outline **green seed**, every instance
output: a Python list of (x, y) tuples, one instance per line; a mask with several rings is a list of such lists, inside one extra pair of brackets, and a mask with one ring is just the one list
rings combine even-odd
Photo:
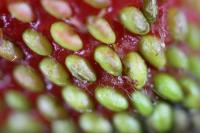
[(102, 46), (97, 47), (95, 50), (94, 57), (96, 62), (99, 63), (99, 64), (106, 72), (115, 76), (120, 76), (122, 73), (122, 65), (121, 61), (119, 57), (115, 51), (113, 51), (110, 47), (101, 45)]
[(167, 48), (166, 55), (168, 64), (173, 67), (178, 68), (187, 69), (188, 67), (188, 59), (184, 52), (179, 49), (179, 48), (175, 46), (170, 46), (172, 47)]
[(138, 91), (137, 91), (131, 94), (131, 100), (133, 104), (139, 113), (144, 116), (148, 116), (151, 115), (152, 111), (153, 111), (153, 107), (152, 103), (149, 98), (149, 97), (142, 93)]
[(120, 12), (120, 20), (123, 25), (126, 28), (131, 32), (135, 34), (143, 35), (147, 34), (150, 30), (150, 28), (149, 24), (144, 16), (141, 11), (134, 7), (127, 7), (123, 8)]
[(41, 4), (45, 10), (47, 12), (51, 15), (59, 19), (65, 19), (71, 17), (72, 13), (72, 11), (69, 5), (66, 1), (62, 0), (41, 0)]
[(111, 0), (82, 0), (91, 6), (95, 8), (104, 8), (108, 7), (111, 3)]
[(190, 24), (189, 27), (187, 35), (187, 43), (191, 48), (196, 49), (200, 49), (200, 28), (197, 26), (193, 24)]
[(23, 58), (23, 54), (21, 50), (22, 49), (20, 49), (15, 45), (11, 42), (7, 40), (3, 40), (2, 44), (0, 46), (0, 56), (10, 61), (22, 60), (21, 59)]
[(132, 80), (136, 81), (136, 85), (135, 86), (136, 88), (141, 89), (145, 84), (147, 80), (147, 76), (148, 72), (147, 71), (147, 67), (143, 59), (142, 58), (138, 53), (135, 52), (131, 52), (126, 55), (126, 56), (123, 60), (126, 75), (128, 75)]
[(126, 110), (128, 107), (128, 103), (125, 97), (114, 89), (114, 88), (107, 86), (100, 86), (102, 87), (97, 87), (95, 91), (95, 96), (98, 102), (108, 109), (116, 112)]
[(59, 104), (56, 100), (55, 97), (54, 97), (50, 95), (42, 95), (38, 97), (37, 101), (37, 105), (39, 110), (46, 118), (53, 119), (57, 119), (61, 118), (66, 117), (66, 113), (65, 111)]
[(191, 116), (190, 114), (191, 118), (191, 121), (193, 126), (194, 132), (199, 133), (200, 131), (200, 115), (199, 110), (195, 110), (191, 111)]
[(83, 43), (80, 37), (74, 30), (71, 26), (63, 22), (57, 22), (53, 24), (52, 25), (50, 30), (51, 34), (51, 35), (56, 43), (57, 43), (64, 48), (74, 51), (78, 51), (78, 50), (82, 49), (83, 45)]
[(7, 91), (5, 96), (5, 100), (8, 106), (15, 110), (23, 111), (29, 109), (30, 105), (28, 98), (21, 93), (15, 90), (11, 90)]
[(173, 77), (169, 75), (164, 73), (160, 73), (160, 74), (155, 75), (153, 78), (154, 89), (160, 96), (173, 102), (178, 102), (182, 101), (184, 97), (182, 96), (184, 96), (182, 91), (181, 88), (177, 82)]
[(96, 75), (92, 67), (88, 61), (82, 57), (75, 55), (70, 55), (66, 57), (65, 63), (67, 67), (73, 76), (80, 80), (85, 81), (91, 82), (95, 82), (96, 80)]
[(152, 115), (149, 119), (149, 121), (148, 121), (153, 128), (158, 132), (166, 132), (172, 129), (173, 121), (173, 111), (169, 105), (165, 103), (159, 103), (155, 108), (155, 109)]
[(169, 31), (171, 35), (175, 40), (182, 41), (184, 40), (187, 34), (188, 30), (188, 24), (187, 19), (184, 13), (178, 9), (174, 8), (170, 8), (169, 10), (168, 8), (168, 13), (167, 18)]
[(13, 75), (15, 79), (21, 86), (30, 91), (35, 92), (39, 92), (43, 91), (44, 88), (44, 84), (42, 79), (34, 69), (28, 66), (24, 65), (19, 65), (14, 68)]
[(157, 0), (144, 0), (144, 5), (142, 10), (144, 15), (148, 21), (150, 23), (154, 23), (156, 20), (158, 13), (158, 9)]
[(8, 5), (8, 9), (11, 15), (18, 20), (22, 22), (27, 23), (32, 22), (34, 18), (34, 15), (30, 5), (27, 2), (23, 1), (19, 1), (17, 2), (13, 2)]
[(46, 77), (55, 84), (60, 86), (64, 86), (68, 84), (69, 80), (69, 76), (68, 74), (62, 65), (54, 59), (52, 58), (44, 58), (40, 63), (40, 69), (45, 76)]
[(57, 121), (52, 121), (51, 128), (52, 126), (52, 132), (55, 133), (76, 133), (76, 129), (74, 123), (72, 121), (68, 120), (55, 120)]
[(62, 95), (65, 101), (74, 109), (78, 111), (90, 111), (92, 109), (92, 105), (93, 106), (91, 101), (88, 96), (84, 91), (77, 87), (73, 85), (67, 85), (67, 86), (63, 88), (62, 93)]
[(41, 123), (30, 114), (26, 113), (22, 113), (16, 112), (14, 113), (13, 113), (8, 117), (6, 125), (6, 132), (13, 133), (41, 133), (43, 130), (44, 132), (42, 125), (42, 123)]
[(187, 131), (187, 130), (189, 127), (189, 117), (186, 112), (182, 109), (175, 109), (174, 114), (174, 118), (175, 116), (174, 120), (176, 121), (174, 123), (175, 127), (174, 125), (175, 129), (175, 132), (180, 133), (186, 131)]
[(161, 69), (165, 66), (166, 62), (166, 59), (164, 51), (165, 44), (160, 41), (157, 37), (148, 35), (149, 36), (144, 36), (140, 42), (140, 51), (144, 57), (150, 64), (159, 69)]
[(115, 114), (113, 118), (113, 122), (115, 127), (119, 133), (142, 133), (142, 128), (140, 124), (137, 119), (131, 116), (126, 113), (119, 113)]
[(51, 54), (52, 52), (52, 47), (51, 45), (45, 36), (44, 36), (40, 33), (33, 29), (26, 29), (23, 34), (23, 39), (27, 46), (33, 51), (38, 54), (43, 56), (47, 56)]
[(103, 43), (107, 44), (111, 44), (115, 43), (116, 39), (116, 38), (115, 34), (110, 25), (104, 18), (94, 16), (90, 16), (89, 18), (88, 16), (87, 23), (87, 27), (89, 31), (90, 34), (96, 39), (102, 42)]
[(191, 73), (199, 79), (200, 79), (200, 68), (199, 70), (200, 66), (200, 57), (194, 56), (190, 56), (189, 59), (189, 69)]
[(180, 80), (180, 84), (182, 87), (185, 94), (184, 102), (183, 100), (185, 106), (189, 108), (200, 108), (200, 102), (199, 104), (200, 98), (200, 90), (199, 86), (196, 82), (189, 78), (181, 78)]
[(94, 113), (86, 113), (81, 115), (79, 121), (80, 126), (83, 130), (84, 132), (91, 133), (110, 133), (112, 130), (111, 123), (110, 125), (109, 121), (100, 115), (93, 112)]

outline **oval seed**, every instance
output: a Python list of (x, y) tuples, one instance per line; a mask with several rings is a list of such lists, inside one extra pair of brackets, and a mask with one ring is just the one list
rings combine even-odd
[(78, 50), (82, 49), (83, 45), (83, 43), (80, 37), (74, 30), (71, 26), (63, 22), (57, 22), (51, 25), (51, 30), (50, 28), (51, 35), (56, 43), (57, 43), (64, 48), (74, 51), (78, 51)]
[(168, 64), (176, 68), (178, 68), (187, 69), (188, 67), (188, 59), (184, 52), (179, 49), (179, 48), (175, 46), (172, 46), (168, 48), (167, 47), (166, 54)]
[(94, 113), (86, 113), (81, 115), (79, 121), (80, 126), (83, 130), (84, 132), (91, 133), (110, 133), (112, 131), (112, 127), (108, 120), (103, 117), (102, 116), (98, 114), (93, 112)]
[(189, 127), (189, 123), (190, 119), (189, 121), (189, 116), (188, 116), (186, 111), (182, 109), (175, 109), (174, 114), (174, 118), (175, 116), (174, 121), (175, 119), (174, 123), (175, 127), (174, 125), (175, 131), (176, 133), (180, 133), (186, 131), (187, 131), (187, 130)]
[(131, 32), (136, 34), (143, 35), (147, 34), (150, 30), (150, 28), (149, 24), (144, 16), (141, 11), (134, 7), (127, 7), (123, 8), (120, 12), (120, 20), (123, 25), (126, 28)]
[(200, 66), (200, 57), (194, 56), (190, 56), (189, 59), (189, 69), (191, 73), (199, 79), (200, 79), (200, 68), (199, 70)]
[(180, 81), (180, 85), (181, 85), (186, 96), (185, 95), (184, 102), (183, 100), (185, 106), (189, 108), (200, 108), (200, 102), (199, 104), (200, 98), (200, 90), (199, 86), (196, 82), (189, 78), (181, 78)]
[(159, 69), (161, 69), (165, 66), (166, 62), (166, 59), (164, 51), (165, 44), (160, 41), (157, 37), (148, 35), (149, 36), (144, 36), (140, 42), (139, 48), (140, 46), (140, 51), (144, 57), (150, 64)]
[(160, 74), (155, 75), (153, 78), (154, 89), (160, 96), (169, 100), (173, 102), (179, 102), (183, 100), (183, 93), (181, 89), (181, 88), (177, 82), (173, 77), (169, 75), (164, 73), (160, 73)]
[(139, 89), (141, 89), (145, 84), (147, 80), (147, 67), (144, 61), (140, 55), (138, 53), (134, 52), (131, 52), (126, 55), (126, 56), (123, 60), (123, 61), (125, 68), (125, 72), (132, 80), (136, 81), (136, 83), (135, 87)]
[(69, 76), (68, 74), (62, 65), (55, 60), (56, 59), (50, 58), (44, 58), (40, 63), (39, 68), (40, 66), (40, 69), (45, 76), (47, 78), (55, 84), (60, 86), (64, 86), (68, 84), (69, 80)]
[(89, 31), (90, 34), (96, 39), (102, 42), (103, 43), (107, 44), (111, 44), (115, 43), (116, 39), (116, 36), (110, 25), (106, 20), (106, 19), (99, 17), (94, 16), (90, 16), (89, 18), (88, 16), (87, 23), (87, 27)]
[(0, 46), (0, 56), (10, 61), (22, 60), (21, 59), (23, 58), (23, 54), (20, 48), (19, 48), (11, 42), (7, 40), (3, 40), (3, 42)]
[(21, 86), (30, 91), (35, 92), (41, 92), (44, 88), (44, 84), (42, 79), (34, 69), (28, 66), (24, 65), (19, 65), (14, 68), (13, 75), (15, 79)]
[(33, 29), (26, 29), (23, 33), (23, 39), (27, 46), (33, 51), (38, 54), (43, 56), (47, 56), (51, 54), (52, 52), (52, 47), (51, 45), (45, 36), (44, 36), (40, 33)]
[(74, 77), (78, 78), (79, 80), (91, 82), (95, 82), (96, 80), (96, 75), (92, 67), (88, 61), (82, 57), (81, 57), (77, 55), (68, 55), (70, 56), (66, 57), (65, 63), (67, 67)]
[(182, 12), (184, 11), (181, 11), (175, 8), (170, 8), (169, 10), (168, 8), (168, 13), (167, 18), (169, 31), (172, 37), (176, 40), (180, 41), (184, 40), (188, 31), (188, 24), (187, 19), (184, 13)]
[(159, 103), (155, 108), (153, 113), (149, 120), (150, 125), (158, 132), (166, 132), (170, 130), (171, 130), (173, 123), (173, 112), (171, 108), (168, 104), (164, 103)]
[(95, 50), (94, 57), (96, 62), (99, 63), (99, 64), (106, 72), (115, 76), (120, 76), (122, 73), (122, 65), (121, 61), (119, 57), (115, 51), (113, 51), (110, 47), (106, 46), (102, 46), (104, 45), (97, 47)]
[(110, 110), (118, 112), (118, 111), (122, 111), (128, 108), (128, 103), (125, 97), (114, 89), (114, 88), (107, 86), (100, 86), (102, 87), (97, 87), (95, 91), (95, 96), (98, 102), (108, 109), (110, 109)]
[(189, 24), (188, 32), (186, 38), (187, 36), (186, 40), (187, 38), (187, 44), (193, 49), (199, 49), (200, 47), (200, 28), (197, 26), (193, 24)]
[(67, 86), (63, 88), (62, 93), (62, 95), (65, 101), (74, 109), (78, 111), (88, 111), (92, 109), (92, 105), (93, 106), (91, 101), (86, 93), (79, 88), (73, 85), (67, 85)]
[(158, 9), (157, 0), (144, 0), (144, 5), (142, 10), (144, 15), (148, 21), (150, 23), (154, 23), (156, 20), (158, 13)]
[(28, 98), (21, 93), (15, 90), (11, 90), (7, 91), (5, 96), (5, 100), (8, 106), (15, 110), (25, 110), (29, 109), (30, 105)]
[(47, 12), (51, 15), (59, 19), (65, 19), (71, 17), (72, 13), (72, 11), (69, 5), (66, 1), (62, 0), (41, 0), (41, 4), (45, 10)]
[(111, 4), (111, 0), (84, 0), (84, 2), (85, 2), (91, 6), (95, 8), (105, 8)]
[(27, 2), (21, 1), (17, 1), (19, 2), (13, 2), (8, 5), (8, 9), (11, 15), (18, 20), (22, 22), (27, 23), (32, 22), (34, 18), (34, 15), (32, 10), (30, 6)]
[(55, 133), (76, 133), (76, 130), (75, 126), (73, 122), (69, 120), (55, 120), (51, 122), (53, 123), (51, 125), (52, 129), (52, 132)]
[(116, 114), (115, 114), (113, 118), (113, 122), (115, 127), (119, 133), (142, 133), (142, 129), (140, 124), (138, 120), (130, 115), (129, 115), (126, 113), (118, 113)]
[(144, 116), (148, 116), (151, 115), (152, 111), (153, 111), (153, 107), (152, 103), (149, 98), (149, 97), (138, 91), (137, 91), (131, 94), (131, 100), (133, 104), (138, 111), (138, 112)]

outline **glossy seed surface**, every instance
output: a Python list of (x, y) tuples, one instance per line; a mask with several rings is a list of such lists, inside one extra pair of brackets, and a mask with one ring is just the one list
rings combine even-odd
[(116, 39), (116, 36), (110, 25), (107, 21), (106, 19), (96, 16), (89, 16), (87, 20), (87, 27), (90, 34), (96, 39), (103, 43), (107, 44), (111, 44), (115, 43)]
[(78, 79), (83, 81), (94, 82), (96, 81), (96, 75), (93, 68), (92, 67), (88, 61), (82, 57), (77, 55), (70, 55), (66, 57), (65, 62), (66, 65), (68, 69), (71, 73), (72, 75)]
[(57, 120), (53, 121), (51, 125), (52, 127), (52, 132), (55, 133), (63, 133), (67, 131), (67, 133), (76, 133), (76, 128), (74, 124), (71, 120), (65, 119), (67, 120), (63, 119), (65, 120)]
[(125, 7), (121, 10), (119, 15), (121, 23), (123, 24), (123, 26), (131, 32), (135, 34), (144, 35), (148, 33), (150, 29), (149, 23), (147, 21), (142, 12), (138, 9), (134, 7), (130, 6), (131, 7)]
[(148, 21), (150, 23), (154, 23), (156, 20), (158, 13), (158, 9), (157, 0), (145, 0), (143, 1), (144, 3), (142, 10), (144, 15)]
[(108, 7), (111, 3), (111, 0), (82, 0), (91, 6), (95, 8), (98, 8), (99, 9)]
[(114, 88), (107, 86), (100, 86), (96, 88), (95, 92), (95, 96), (98, 102), (108, 109), (116, 112), (126, 110), (128, 107), (128, 103), (125, 97), (114, 89)]
[(77, 51), (81, 49), (82, 49), (83, 45), (83, 43), (80, 37), (74, 30), (71, 26), (63, 22), (56, 22), (51, 25), (51, 30), (50, 28), (51, 35), (56, 43), (63, 47), (64, 48), (65, 48), (72, 51)]
[(23, 33), (22, 37), (23, 39), (23, 40), (28, 47), (33, 51), (38, 54), (43, 56), (47, 56), (51, 54), (53, 50), (53, 49), (50, 43), (45, 36), (40, 33), (37, 31), (33, 29), (26, 29)]
[(101, 68), (105, 70), (106, 72), (115, 76), (120, 76), (122, 73), (122, 64), (120, 59), (116, 52), (109, 47), (107, 46), (102, 45), (100, 46), (95, 49), (94, 56), (95, 61), (101, 66)]
[(187, 35), (187, 39), (186, 37), (187, 41), (187, 44), (193, 49), (199, 49), (200, 47), (200, 27), (198, 27), (198, 26), (193, 24), (189, 24), (188, 32)]
[(125, 72), (132, 80), (134, 80), (136, 85), (134, 86), (138, 89), (141, 89), (145, 84), (147, 80), (147, 67), (143, 59), (138, 53), (135, 52), (131, 52), (126, 55), (126, 56), (123, 60), (123, 61)]

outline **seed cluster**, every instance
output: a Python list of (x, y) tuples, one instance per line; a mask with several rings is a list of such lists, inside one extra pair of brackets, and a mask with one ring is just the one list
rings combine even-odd
[[(90, 57), (80, 51), (86, 48), (85, 36), (82, 36), (75, 24), (70, 23), (75, 12), (70, 2), (63, 0), (41, 0), (40, 4), (42, 8), (47, 14), (52, 16), (56, 21), (51, 24), (48, 30), (50, 37), (48, 37), (42, 32), (35, 28), (26, 28), (21, 36), (24, 45), (22, 45), (33, 53), (31, 54), (39, 57), (39, 63), (35, 66), (23, 62), (27, 55), (25, 51), (4, 35), (2, 43), (0, 46), (0, 55), (3, 59), (13, 63), (15, 65), (12, 71), (13, 79), (26, 93), (36, 95), (33, 105), (28, 96), (14, 88), (9, 88), (4, 97), (6, 105), (12, 110), (10, 114), (6, 119), (3, 131), (14, 132), (42, 132), (49, 131), (39, 120), (32, 115), (31, 109), (35, 107), (43, 119), (49, 123), (52, 132), (57, 133), (68, 132), (73, 133), (81, 131), (91, 133), (108, 133), (112, 132), (127, 133), (157, 132), (180, 131), (187, 130), (188, 121), (187, 112), (193, 115), (200, 117), (199, 108), (200, 110), (200, 89), (199, 85), (200, 77), (200, 58), (197, 54), (191, 52), (200, 50), (200, 29), (197, 24), (188, 21), (183, 11), (177, 7), (168, 8), (166, 18), (168, 31), (172, 41), (170, 45), (166, 44), (166, 40), (151, 32), (153, 25), (158, 21), (158, 2), (155, 0), (144, 0), (140, 10), (137, 6), (127, 6), (123, 7), (118, 11), (116, 20), (124, 30), (132, 36), (138, 36), (138, 49), (127, 51), (125, 55), (119, 55), (117, 48), (118, 39), (119, 34), (108, 19), (101, 14), (89, 15), (86, 19), (84, 25), (87, 30), (85, 31), (94, 42), (91, 53)], [(26, 1), (8, 3), (8, 10), (11, 16), (22, 23), (29, 24), (34, 22), (37, 16), (30, 3)], [(84, 4), (96, 10), (107, 10), (113, 4), (113, 0), (83, 0)], [(102, 76), (114, 85), (106, 84), (102, 84), (99, 70), (104, 74), (117, 79), (117, 83), (112, 83), (112, 79)], [(60, 61), (53, 53), (58, 50), (70, 53), (64, 57), (64, 62)], [(60, 98), (52, 93), (47, 93), (48, 85), (57, 86)], [(125, 78), (131, 82), (127, 87), (123, 81), (123, 89), (118, 89), (116, 84), (120, 84), (120, 79)], [(101, 113), (104, 111), (111, 115)], [(143, 124), (148, 128), (143, 129)], [(173, 122), (176, 125), (173, 130)], [(127, 89), (131, 87), (131, 92)], [(1, 110), (1, 101), (0, 103), (0, 112)], [(187, 47), (188, 51), (183, 48)], [(94, 86), (89, 88), (86, 86)]]

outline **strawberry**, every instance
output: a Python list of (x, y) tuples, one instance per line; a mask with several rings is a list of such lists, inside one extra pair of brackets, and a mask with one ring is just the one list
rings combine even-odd
[(0, 7), (0, 132), (4, 132), (21, 133), (25, 132), (36, 133), (44, 133), (48, 132), (57, 133), (110, 133), (115, 132), (119, 133), (166, 132), (200, 132), (200, 124), (199, 120), (200, 114), (200, 86), (200, 16), (198, 12), (196, 0), (180, 0), (83, 0), (1, 0)]

